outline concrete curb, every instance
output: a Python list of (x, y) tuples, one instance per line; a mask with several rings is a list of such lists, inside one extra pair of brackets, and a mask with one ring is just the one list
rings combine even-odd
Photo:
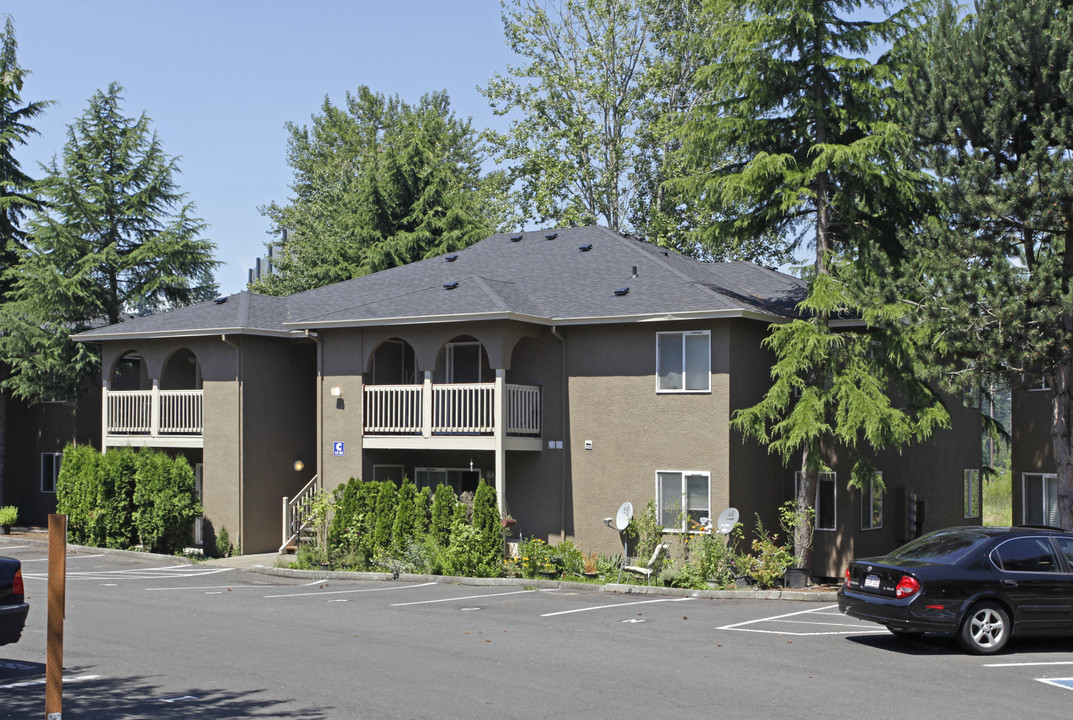
[[(108, 555), (128, 555), (165, 561), (170, 561), (179, 564), (194, 564), (193, 560), (184, 556), (146, 552), (135, 550), (128, 550), (77, 545), (68, 543), (66, 548), (71, 551)], [(47, 537), (43, 539), (30, 538), (25, 536), (11, 534), (3, 537), (15, 540), (20, 543), (44, 546), (48, 545)], [(1, 550), (4, 544), (0, 544)]]
[(837, 591), (828, 589), (798, 590), (700, 590), (614, 583), (599, 585), (588, 583), (539, 579), (511, 578), (477, 578), (431, 575), (399, 574), (397, 578), (391, 573), (318, 570), (303, 570), (255, 565), (247, 569), (261, 574), (307, 580), (351, 580), (423, 582), (470, 586), (513, 587), (551, 589), (593, 590), (607, 593), (714, 599), (753, 600), (781, 600), (830, 603), (837, 602)]

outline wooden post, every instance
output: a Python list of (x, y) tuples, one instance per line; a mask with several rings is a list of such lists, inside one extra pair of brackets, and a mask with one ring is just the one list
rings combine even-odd
[(48, 523), (49, 537), (46, 669), (46, 690), (45, 707), (47, 720), (62, 720), (63, 633), (65, 610), (66, 545), (67, 516), (51, 513)]

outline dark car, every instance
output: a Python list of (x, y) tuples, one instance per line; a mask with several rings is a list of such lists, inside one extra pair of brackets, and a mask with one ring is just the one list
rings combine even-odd
[(1073, 534), (1052, 528), (955, 527), (929, 533), (881, 557), (855, 559), (846, 571), (845, 580), (838, 593), (839, 610), (853, 617), (882, 624), (897, 636), (919, 636), (927, 632), (955, 634), (966, 651), (985, 655), (1001, 651), (1012, 636), (1073, 634)]
[(8, 644), (17, 642), (20, 638), (25, 625), (29, 607), (24, 598), (24, 586), (21, 568), (21, 562), (17, 559), (0, 556), (0, 645)]

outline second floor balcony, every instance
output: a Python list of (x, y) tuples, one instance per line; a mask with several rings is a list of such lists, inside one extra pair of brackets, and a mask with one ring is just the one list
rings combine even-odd
[(108, 445), (124, 445), (201, 446), (203, 428), (202, 419), (203, 391), (199, 389), (161, 390), (155, 388), (150, 390), (126, 390), (120, 391), (104, 390), (104, 436)]

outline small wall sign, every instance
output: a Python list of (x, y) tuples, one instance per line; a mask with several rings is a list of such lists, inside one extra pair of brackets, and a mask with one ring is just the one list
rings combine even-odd
[(344, 456), (345, 452), (344, 441), (337, 441), (333, 443), (333, 452), (334, 456)]

